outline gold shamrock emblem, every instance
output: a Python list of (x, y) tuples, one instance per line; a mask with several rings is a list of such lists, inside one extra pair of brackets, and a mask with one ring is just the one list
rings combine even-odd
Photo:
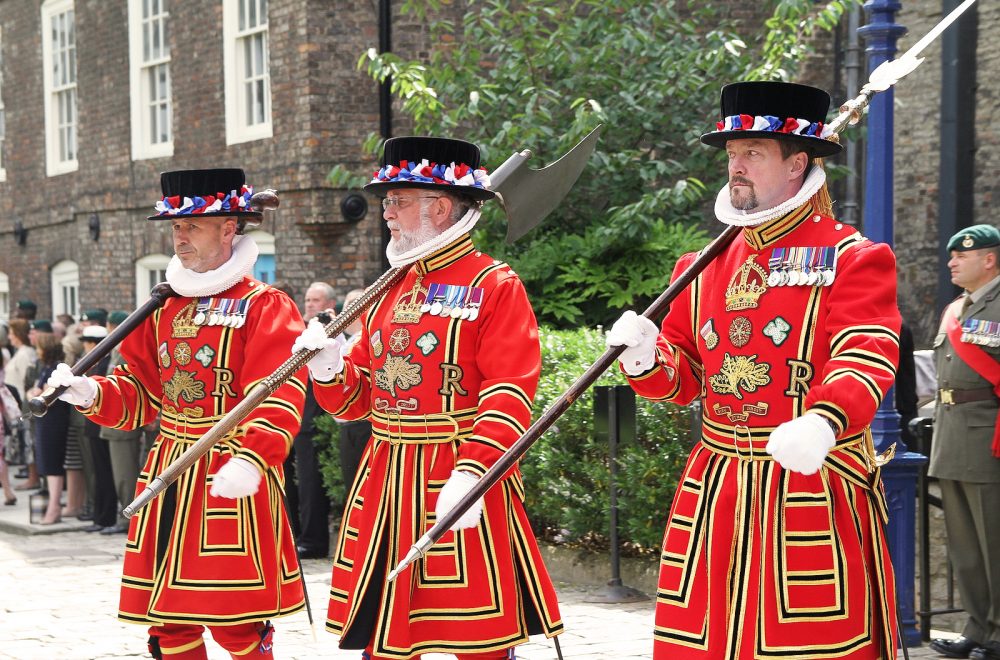
[(397, 397), (396, 390), (397, 386), (400, 390), (407, 390), (417, 385), (422, 381), (421, 374), (422, 365), (409, 363), (413, 355), (397, 356), (389, 354), (387, 357), (383, 367), (375, 372), (375, 381), (377, 386), (390, 393), (393, 397)]
[(710, 383), (714, 392), (718, 394), (732, 394), (738, 399), (743, 399), (741, 389), (747, 392), (754, 392), (758, 387), (768, 385), (771, 381), (768, 372), (770, 367), (766, 364), (756, 364), (754, 361), (758, 355), (744, 356), (732, 356), (726, 352), (719, 374), (710, 377)]
[(188, 372), (177, 369), (169, 381), (163, 384), (164, 394), (171, 400), (178, 404), (181, 399), (188, 403), (191, 403), (204, 397), (204, 383), (195, 379), (195, 372)]

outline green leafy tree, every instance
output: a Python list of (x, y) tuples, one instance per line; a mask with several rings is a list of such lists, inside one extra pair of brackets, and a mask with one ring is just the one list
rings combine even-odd
[[(714, 195), (724, 181), (719, 153), (701, 146), (697, 138), (714, 124), (720, 85), (735, 80), (788, 78), (806, 53), (815, 31), (832, 29), (851, 0), (839, 0), (819, 5), (811, 0), (772, 0), (773, 15), (752, 41), (739, 38), (734, 23), (721, 19), (713, 3), (658, 0), (517, 0), (462, 1), (408, 0), (401, 9), (430, 25), (432, 51), (426, 62), (368, 50), (359, 61), (377, 81), (388, 79), (416, 133), (460, 136), (482, 146), (485, 163), (494, 169), (514, 150), (528, 147), (541, 157), (553, 159), (564, 153), (599, 123), (605, 125), (597, 151), (574, 190), (544, 223), (512, 247), (503, 242), (505, 228), (498, 205), (488, 205), (475, 237), (484, 250), (510, 263), (525, 283), (540, 321), (560, 326), (593, 325), (613, 320), (623, 307), (643, 307), (665, 287), (674, 263), (682, 253), (702, 247), (710, 237), (696, 228), (709, 195)], [(331, 176), (340, 185), (359, 182), (338, 168)], [(379, 151), (378, 136), (373, 135), (367, 144), (372, 153)]]

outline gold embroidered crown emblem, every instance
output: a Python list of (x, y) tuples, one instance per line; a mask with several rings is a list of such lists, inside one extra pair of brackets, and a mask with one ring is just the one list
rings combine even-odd
[(193, 318), (195, 310), (195, 303), (191, 302), (181, 310), (179, 314), (172, 320), (172, 331), (171, 336), (174, 338), (194, 338), (198, 335), (199, 326), (194, 323)]
[(767, 289), (766, 282), (767, 276), (763, 269), (754, 262), (754, 257), (750, 256), (747, 260), (733, 276), (725, 293), (726, 301), (726, 311), (732, 311), (753, 308), (757, 307), (759, 298)]
[(422, 275), (418, 275), (412, 289), (402, 296), (393, 308), (393, 315), (392, 319), (393, 323), (408, 324), (419, 323), (422, 313), (421, 309), (423, 301), (418, 300), (418, 297), (427, 293), (427, 289), (420, 286), (422, 279)]

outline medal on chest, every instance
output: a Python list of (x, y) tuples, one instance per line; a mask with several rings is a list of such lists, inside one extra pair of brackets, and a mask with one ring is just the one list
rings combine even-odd
[(961, 342), (966, 343), (994, 348), (1000, 347), (1000, 322), (994, 321), (979, 320), (971, 318), (962, 323), (962, 331)]

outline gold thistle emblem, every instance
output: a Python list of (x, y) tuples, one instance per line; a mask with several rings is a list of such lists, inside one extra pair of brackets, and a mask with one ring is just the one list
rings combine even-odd
[(377, 386), (390, 393), (393, 397), (397, 397), (396, 390), (397, 386), (400, 390), (407, 390), (417, 385), (422, 381), (421, 374), (422, 364), (412, 364), (408, 361), (414, 356), (397, 356), (389, 354), (387, 357), (383, 367), (375, 372), (375, 381)]
[(745, 356), (732, 356), (726, 352), (719, 374), (711, 376), (709, 380), (713, 391), (717, 394), (731, 394), (738, 399), (744, 398), (741, 390), (749, 393), (755, 391), (759, 387), (767, 385), (772, 381), (768, 375), (770, 366), (766, 364), (755, 364), (757, 355)]
[(757, 307), (759, 298), (766, 290), (767, 275), (761, 266), (755, 263), (753, 254), (747, 260), (733, 276), (725, 293), (726, 301), (726, 311), (733, 311), (753, 308)]
[(164, 394), (171, 400), (178, 404), (182, 400), (189, 403), (202, 399), (205, 395), (205, 384), (195, 378), (195, 372), (187, 372), (180, 369), (177, 369), (169, 381), (163, 384), (163, 388)]
[(181, 310), (179, 314), (172, 320), (172, 338), (193, 338), (197, 336), (199, 326), (195, 324), (193, 318), (195, 312), (196, 302), (191, 302)]

